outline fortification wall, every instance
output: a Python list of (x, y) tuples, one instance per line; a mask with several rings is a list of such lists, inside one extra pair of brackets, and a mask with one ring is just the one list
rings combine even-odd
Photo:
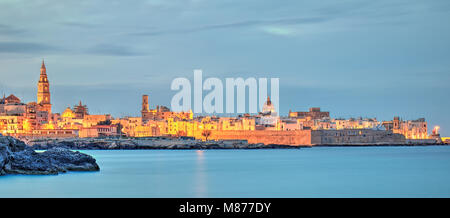
[(406, 142), (405, 137), (402, 135), (383, 130), (359, 129), (349, 129), (347, 130), (317, 130), (312, 132), (312, 136), (311, 140), (313, 145), (349, 145), (356, 144), (354, 145), (367, 144), (374, 144), (372, 145), (381, 144), (405, 144)]
[[(251, 131), (245, 130), (230, 130), (228, 131), (211, 131), (211, 136), (208, 137), (208, 140), (247, 140), (251, 144), (256, 144), (261, 143), (266, 145), (271, 144), (292, 145), (297, 146), (301, 145), (306, 146), (311, 146), (311, 130), (282, 131), (268, 130), (255, 130)], [(198, 136), (195, 138), (199, 138)]]
[[(246, 140), (251, 144), (256, 144), (261, 143), (266, 145), (269, 144), (277, 144), (299, 146), (330, 145), (362, 145), (366, 144), (371, 145), (386, 145), (407, 144), (404, 135), (393, 133), (389, 131), (365, 129), (350, 129), (348, 130), (303, 130), (287, 131), (265, 130), (259, 130), (249, 131), (243, 130), (215, 131), (211, 131), (211, 134), (208, 138), (208, 140)], [(198, 133), (194, 138), (201, 139), (206, 139)]]
[(407, 138), (406, 143), (409, 144), (425, 145), (428, 144), (435, 144), (437, 143), (436, 139), (408, 139)]

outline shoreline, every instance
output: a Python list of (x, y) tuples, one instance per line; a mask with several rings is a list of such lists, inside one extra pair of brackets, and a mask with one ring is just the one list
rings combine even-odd
[[(364, 146), (358, 145), (335, 145), (331, 146), (327, 145), (309, 146), (301, 146), (281, 147), (277, 147), (255, 148), (117, 148), (113, 149), (83, 148), (66, 148), (70, 150), (91, 151), (103, 151), (107, 150), (116, 151), (120, 151), (143, 150), (172, 150), (176, 151), (187, 150), (293, 150), (308, 149), (312, 149), (316, 147), (319, 148), (331, 147), (340, 148), (350, 147), (354, 148), (359, 147), (359, 148), (366, 147), (428, 147), (435, 146), (444, 147), (450, 145), (442, 144), (435, 144), (431, 145), (369, 145), (371, 146), (363, 145)], [(33, 150), (40, 151), (45, 151), (49, 149), (41, 149), (32, 147)]]
[(412, 143), (396, 144), (382, 143), (360, 144), (325, 144), (305, 145), (261, 144), (250, 144), (245, 140), (232, 140), (204, 141), (191, 139), (169, 138), (127, 138), (123, 139), (113, 138), (67, 138), (63, 139), (38, 139), (26, 140), (26, 144), (34, 150), (47, 150), (51, 148), (65, 148), (73, 150), (209, 150), (220, 149), (225, 150), (234, 149), (238, 150), (267, 149), (296, 149), (318, 147), (397, 147), (401, 146), (405, 147), (412, 146), (448, 146), (448, 144), (440, 143)]

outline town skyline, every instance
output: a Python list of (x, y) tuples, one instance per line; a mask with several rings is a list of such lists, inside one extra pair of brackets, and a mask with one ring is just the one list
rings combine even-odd
[[(48, 97), (46, 98), (50, 98), (50, 92), (52, 92), (48, 90), (48, 86), (49, 81), (46, 80), (47, 78), (46, 65), (45, 67), (44, 59), (42, 59), (39, 83), (38, 88), (34, 91), (38, 93), (35, 97), (38, 101), (23, 101), (23, 99), (19, 97), (22, 102), (38, 102), (39, 105), (43, 98), (42, 96), (43, 88), (39, 88), (42, 81), (42, 74), (44, 71), (45, 79), (47, 84), (47, 90), (46, 90)], [(246, 109), (246, 113), (207, 113), (193, 113), (194, 116), (208, 116), (227, 117), (240, 116), (238, 115), (249, 114), (253, 115), (256, 113), (248, 113), (248, 105), (244, 108)], [(48, 105), (46, 110), (52, 113), (63, 115), (67, 108), (76, 108), (78, 105), (88, 108), (85, 103), (82, 104), (82, 99), (77, 102), (72, 104), (67, 104), (67, 107), (60, 111), (52, 111), (53, 103)], [(94, 109), (94, 114), (106, 114), (111, 116), (111, 118), (118, 119), (129, 117), (140, 117), (142, 112), (142, 111), (133, 112), (129, 112), (131, 115), (118, 116), (113, 113), (105, 112), (99, 112)], [(364, 116), (354, 116), (344, 117), (334, 116), (335, 119), (376, 119), (380, 121), (389, 121), (389, 119), (378, 119), (375, 115), (374, 117)], [(150, 108), (150, 104), (154, 108), (161, 106), (165, 107), (167, 106), (170, 111), (170, 106), (151, 102), (147, 99), (147, 108)], [(288, 117), (291, 111), (299, 111), (295, 109), (289, 109), (289, 112), (286, 114), (276, 113), (281, 117)], [(12, 96), (17, 97), (17, 95), (13, 93), (7, 95), (3, 92), (3, 99), (7, 96)], [(408, 120), (403, 117), (398, 115), (394, 115), (393, 118), (397, 117), (401, 120)], [(432, 129), (436, 126), (439, 130), (441, 133), (441, 127), (438, 123), (437, 125), (432, 125)], [(413, 119), (420, 119), (426, 117), (417, 117)], [(309, 107), (309, 109), (314, 108), (318, 108), (316, 107)], [(192, 110), (186, 111), (192, 113)], [(207, 95), (203, 92), (203, 96)], [(143, 95), (148, 96), (147, 93)], [(327, 115), (331, 118), (333, 116)], [(247, 96), (249, 92), (247, 90)], [(234, 100), (236, 104), (236, 99), (234, 99)], [(246, 99), (248, 102), (248, 97)], [(60, 103), (55, 103), (60, 105)], [(259, 106), (257, 111), (259, 111)], [(270, 96), (270, 93), (267, 94)]]
[[(278, 99), (274, 103), (269, 96), (278, 98), (278, 77), (275, 81), (275, 97), (272, 83), (270, 96), (265, 94), (260, 92), (263, 98), (255, 96), (254, 100), (265, 101), (260, 107), (253, 105), (260, 112), (244, 113), (233, 115), (217, 116), (211, 113), (200, 113), (195, 114), (191, 108), (179, 111), (173, 111), (164, 105), (157, 105), (151, 108), (148, 95), (142, 95), (140, 116), (113, 117), (110, 113), (98, 114), (90, 113), (87, 105), (82, 104), (81, 99), (78, 105), (69, 106), (61, 113), (52, 110), (51, 89), (44, 60), (42, 60), (37, 88), (36, 101), (25, 102), (13, 94), (0, 98), (0, 129), (3, 134), (11, 135), (16, 137), (73, 138), (119, 137), (123, 136), (132, 137), (157, 137), (161, 136), (182, 137), (189, 137), (206, 140), (211, 136), (215, 140), (246, 140), (251, 143), (298, 145), (333, 144), (368, 144), (386, 143), (390, 144), (415, 143), (442, 143), (439, 132), (440, 126), (434, 126), (430, 135), (428, 129), (428, 123), (424, 117), (406, 121), (396, 115), (392, 120), (379, 121), (375, 118), (355, 118), (345, 119), (332, 117), (328, 111), (321, 111), (320, 107), (313, 107), (306, 111), (295, 111), (289, 110), (288, 116), (283, 116), (278, 113)], [(256, 79), (252, 85), (242, 80), (241, 84), (232, 82), (227, 85), (227, 89), (237, 89), (237, 95), (243, 95), (247, 85), (249, 98), (257, 93)], [(205, 87), (202, 83), (201, 71), (197, 71), (195, 77), (194, 92)], [(218, 78), (213, 78), (216, 82), (215, 89), (223, 86)], [(184, 84), (183, 89), (190, 89), (192, 85)], [(185, 78), (177, 78), (186, 83), (190, 82)], [(236, 107), (246, 107), (243, 101), (241, 105)], [(215, 96), (215, 105), (219, 97)], [(239, 102), (239, 98), (231, 101)], [(214, 89), (210, 93), (217, 93)], [(186, 95), (182, 101), (186, 101)]]
[[(307, 110), (311, 107), (318, 107), (331, 112), (333, 117), (375, 117), (380, 120), (391, 120), (395, 115), (407, 120), (425, 117), (431, 126), (440, 125), (443, 135), (450, 135), (450, 118), (447, 113), (450, 103), (445, 100), (450, 90), (449, 86), (450, 28), (439, 21), (450, 19), (448, 1), (409, 1), (393, 3), (389, 1), (346, 1), (336, 5), (331, 2), (290, 2), (282, 5), (274, 1), (240, 3), (239, 7), (231, 2), (185, 1), (168, 2), (162, 1), (137, 1), (130, 4), (82, 1), (65, 4), (50, 0), (32, 1), (4, 1), (0, 3), (0, 73), (0, 94), (15, 94), (25, 102), (35, 101), (36, 87), (35, 82), (38, 78), (40, 61), (45, 58), (52, 87), (53, 110), (61, 113), (68, 106), (73, 106), (81, 100), (95, 114), (110, 113), (115, 117), (139, 116), (141, 94), (150, 94), (150, 105), (170, 105), (170, 99), (176, 92), (170, 92), (170, 82), (177, 77), (191, 77), (193, 69), (203, 69), (205, 77), (280, 77), (280, 115), (287, 115), (289, 110)], [(99, 8), (103, 9), (92, 14), (89, 8)], [(214, 8), (221, 8), (220, 13), (215, 13)]]

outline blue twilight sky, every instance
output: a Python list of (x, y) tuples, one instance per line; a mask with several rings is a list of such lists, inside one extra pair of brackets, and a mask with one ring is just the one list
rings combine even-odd
[(25, 102), (36, 101), (36, 88), (41, 60), (45, 59), (51, 87), (53, 110), (59, 112), (81, 100), (87, 104), (91, 113), (110, 113), (115, 116), (138, 116), (142, 94), (149, 94), (151, 107), (157, 104), (170, 106), (170, 100), (176, 92), (170, 90), (170, 82), (177, 77), (193, 78), (193, 69), (203, 69), (203, 77), (280, 77), (280, 110), (283, 115), (290, 110), (305, 110), (313, 106), (319, 106), (335, 117), (375, 117), (380, 120), (388, 120), (397, 115), (405, 119), (426, 118), (431, 126), (440, 125), (443, 135), (450, 136), (449, 98), (450, 88), (450, 0), (352, 1), (245, 0), (148, 0), (144, 1), (92, 0), (63, 1), (51, 0), (0, 0), (0, 92), (7, 94), (14, 93)]

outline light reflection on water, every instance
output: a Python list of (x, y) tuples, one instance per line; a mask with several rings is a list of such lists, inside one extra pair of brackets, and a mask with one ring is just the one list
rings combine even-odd
[(195, 197), (207, 197), (207, 184), (206, 169), (204, 155), (204, 151), (202, 150), (196, 150), (196, 153), (197, 157), (196, 162), (195, 179), (196, 181), (194, 186), (196, 190), (195, 193)]
[(324, 147), (282, 150), (117, 150), (81, 151), (94, 156), (101, 168), (101, 172), (72, 172), (55, 176), (34, 176), (12, 175), (0, 177), (0, 197), (450, 197), (450, 146), (431, 146), (429, 147)]

